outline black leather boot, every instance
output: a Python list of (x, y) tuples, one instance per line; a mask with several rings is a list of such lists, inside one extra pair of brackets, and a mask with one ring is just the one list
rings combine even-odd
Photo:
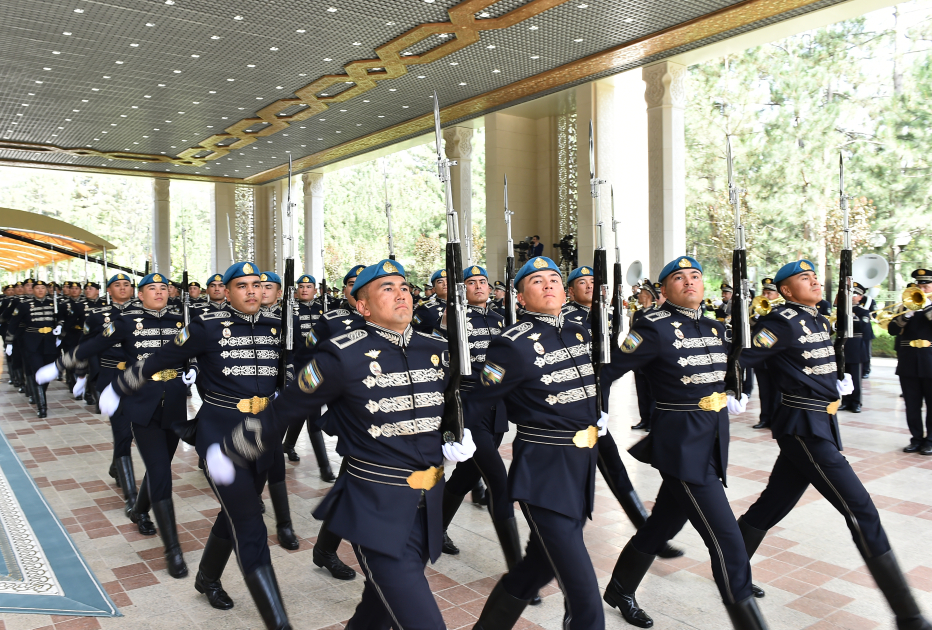
[(603, 596), (604, 601), (613, 607), (618, 608), (623, 617), (629, 624), (642, 628), (649, 628), (653, 626), (653, 620), (638, 604), (635, 597), (636, 590), (654, 560), (655, 556), (639, 552), (629, 540), (616, 562), (611, 581), (607, 587)]
[[(635, 490), (626, 493), (617, 493), (616, 497), (624, 511), (636, 529), (640, 529), (650, 516)], [(669, 559), (684, 556), (684, 551), (667, 544), (663, 550), (657, 554), (660, 558)], [(613, 489), (617, 487), (615, 484), (609, 484)], [(607, 471), (603, 471), (603, 475)]]
[(449, 555), (458, 555), (460, 551), (447, 534), (447, 530), (464, 499), (464, 496), (457, 495), (449, 491), (445, 485), (443, 492), (442, 503), (443, 539), (442, 552)]
[(293, 529), (290, 513), (286, 483), (283, 481), (268, 485), (269, 492), (276, 520), (277, 534), (280, 545), (284, 548), (290, 550), (297, 550), (300, 546)]
[(472, 490), (471, 493), (472, 502), (476, 505), (484, 506), (488, 506), (489, 501), (488, 498), (488, 491), (482, 479), (480, 478)]
[(234, 607), (233, 601), (224, 590), (221, 583), (221, 577), (233, 549), (232, 541), (219, 538), (211, 532), (203, 552), (195, 582), (196, 591), (206, 595), (208, 601), (212, 607), (222, 610), (227, 610)]
[(322, 431), (318, 430), (309, 432), (310, 441), (312, 445), (318, 464), (320, 471), (320, 479), (327, 482), (333, 482), (336, 478), (332, 470), (330, 462), (328, 458)]
[[(767, 531), (758, 529), (748, 524), (742, 515), (737, 522), (743, 538), (748, 558), (750, 560), (766, 535)], [(752, 583), (751, 586), (752, 595), (756, 598), (763, 598), (766, 592), (760, 587)]]
[(755, 598), (752, 596), (734, 604), (727, 604), (726, 609), (735, 630), (767, 630), (768, 627), (756, 602)]
[(263, 620), (268, 630), (292, 630), (286, 613), (274, 571), (271, 565), (263, 565), (245, 577), (245, 581)]
[(313, 561), (316, 566), (326, 568), (334, 578), (342, 580), (353, 580), (356, 576), (355, 570), (348, 566), (338, 557), (337, 552), (341, 539), (329, 530), (329, 520), (324, 520), (321, 526), (316, 543), (313, 549)]
[(47, 410), (46, 387), (45, 385), (35, 385), (37, 408), (37, 418), (47, 418)]
[(290, 445), (286, 443), (283, 446), (283, 451), (288, 457), (289, 461), (296, 462), (300, 462), (300, 457), (295, 450), (294, 445)]
[(96, 406), (98, 402), (98, 398), (96, 392), (89, 384), (84, 394), (84, 401), (86, 405), (91, 406)]
[(117, 488), (121, 488), (121, 482), (117, 473), (116, 458), (114, 458), (111, 463), (110, 468), (108, 472), (109, 476), (114, 479), (116, 484)]
[(515, 517), (508, 518), (510, 519), (499, 521), (492, 521), (502, 548), (505, 557), (506, 565), (509, 571), (523, 558), (521, 543), (518, 532)]
[(147, 484), (144, 478), (137, 495), (137, 499), (129, 515), (130, 520), (136, 525), (140, 534), (148, 536), (156, 535), (157, 531), (148, 514), (151, 507)]
[(507, 593), (500, 580), (489, 596), (477, 622), (473, 627), (473, 630), (510, 630), (516, 624), (529, 601), (518, 599)]
[(117, 464), (117, 473), (119, 480), (118, 486), (123, 489), (125, 500), (125, 514), (129, 517), (135, 505), (137, 498), (137, 491), (132, 460), (131, 456), (123, 456), (118, 459)]
[(152, 508), (165, 549), (165, 557), (169, 575), (175, 578), (182, 578), (188, 576), (188, 570), (184, 560), (177, 532), (173, 503), (171, 499), (167, 499), (152, 504)]
[(650, 425), (649, 421), (640, 420), (636, 425), (632, 425), (631, 428), (633, 430), (645, 430), (649, 429)]
[(932, 630), (932, 625), (923, 616), (899, 567), (896, 559), (892, 550), (882, 555), (866, 560), (867, 567), (885, 597), (895, 616), (897, 630)]

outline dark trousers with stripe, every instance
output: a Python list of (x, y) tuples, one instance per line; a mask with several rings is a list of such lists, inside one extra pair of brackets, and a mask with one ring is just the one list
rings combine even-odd
[[(921, 445), (932, 442), (932, 378), (925, 378), (899, 375), (906, 411), (906, 420), (911, 436), (911, 443)], [(922, 410), (924, 402), (926, 409), (925, 421), (923, 424)]]
[(755, 529), (767, 530), (779, 523), (793, 508), (811, 483), (827, 499), (844, 518), (856, 545), (865, 559), (882, 555), (891, 549), (880, 521), (879, 515), (868, 493), (848, 462), (833, 444), (823, 439), (798, 436), (783, 436), (777, 439), (781, 449), (765, 490), (742, 518)]
[(445, 624), (424, 572), (429, 556), (427, 538), (427, 521), (426, 508), (422, 505), (419, 509), (407, 544), (401, 558), (394, 558), (365, 547), (353, 544), (353, 549), (365, 578), (362, 599), (347, 627), (356, 630), (386, 630), (390, 627), (396, 630), (444, 630)]
[(268, 535), (258, 498), (262, 491), (266, 481), (266, 473), (257, 473), (255, 462), (244, 468), (237, 465), (235, 478), (232, 484), (220, 487), (212, 481), (206, 468), (204, 473), (221, 505), (221, 512), (217, 515), (211, 533), (224, 540), (232, 540), (237, 560), (244, 575), (249, 575), (261, 566), (272, 564), (268, 544)]
[(470, 492), (480, 478), (484, 479), (489, 491), (489, 511), (494, 521), (508, 520), (514, 516), (514, 508), (507, 489), (507, 471), (498, 450), (504, 436), (479, 427), (473, 427), (471, 433), (476, 446), (476, 451), (472, 458), (464, 462), (458, 463), (445, 487), (447, 491), (458, 496), (464, 496)]
[(650, 517), (632, 538), (632, 544), (639, 551), (646, 554), (655, 555), (665, 547), (668, 541), (674, 537), (688, 520), (701, 536), (710, 553), (713, 576), (726, 605), (739, 602), (751, 596), (751, 574), (749, 561), (741, 533), (722, 486), (714, 467), (710, 462), (703, 484), (689, 483), (661, 472), (663, 481)]
[(521, 502), (521, 508), (531, 528), (531, 535), (525, 558), (502, 578), (502, 585), (507, 593), (522, 600), (529, 600), (555, 577), (563, 593), (565, 606), (564, 627), (570, 630), (596, 630), (606, 627), (597, 579), (583, 537), (584, 519), (576, 519), (547, 509)]
[(137, 448), (146, 468), (145, 481), (147, 483), (151, 502), (154, 503), (172, 498), (172, 474), (171, 463), (179, 441), (178, 437), (174, 430), (162, 428), (161, 424), (162, 408), (160, 407), (148, 425), (131, 424), (132, 432), (137, 444)]
[(638, 402), (639, 416), (640, 421), (649, 428), (654, 407), (654, 401), (652, 393), (647, 377), (639, 371), (635, 371), (635, 385)]

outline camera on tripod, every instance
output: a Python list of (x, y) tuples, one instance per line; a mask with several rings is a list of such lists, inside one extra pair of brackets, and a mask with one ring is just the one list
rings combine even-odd
[(560, 249), (560, 263), (561, 268), (566, 263), (570, 269), (577, 267), (577, 249), (575, 245), (575, 237), (571, 233), (563, 236), (559, 243), (554, 243), (552, 247)]
[(527, 262), (528, 258), (528, 252), (532, 246), (531, 244), (532, 236), (526, 236), (523, 240), (515, 243), (514, 247), (517, 252), (517, 261), (520, 263)]

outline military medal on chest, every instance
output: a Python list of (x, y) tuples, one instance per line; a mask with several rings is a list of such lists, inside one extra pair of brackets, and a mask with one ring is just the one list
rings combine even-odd
[(378, 376), (382, 375), (382, 370), (380, 364), (376, 361), (372, 361), (369, 365), (370, 370), (373, 375)]
[(232, 334), (230, 329), (229, 328), (225, 328), (222, 330), (222, 334), (224, 338), (230, 338)]
[(681, 340), (685, 338), (685, 334), (680, 330), (681, 322), (670, 322), (674, 328), (674, 333), (677, 338)]
[(136, 330), (143, 330), (144, 326), (142, 322), (143, 320), (140, 318), (138, 318), (133, 321), (136, 321)]
[(540, 355), (546, 354), (544, 348), (540, 342), (535, 342), (533, 346), (534, 350)]
[(803, 331), (808, 335), (812, 334), (811, 330), (809, 329), (804, 320), (800, 320), (800, 323), (802, 326)]

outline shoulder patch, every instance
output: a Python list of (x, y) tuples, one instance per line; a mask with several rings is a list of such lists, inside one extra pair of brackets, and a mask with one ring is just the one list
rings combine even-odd
[(174, 344), (178, 346), (182, 346), (189, 339), (190, 335), (188, 327), (184, 327), (176, 336), (174, 340)]
[(111, 322), (104, 328), (103, 332), (103, 336), (106, 337), (110, 337), (115, 331), (115, 326), (113, 322)]
[(639, 346), (643, 342), (643, 338), (636, 331), (630, 331), (619, 345), (620, 348), (623, 353), (633, 353)]
[(343, 309), (336, 309), (323, 314), (323, 317), (328, 320), (346, 316), (350, 315), (350, 311)]
[(655, 322), (668, 317), (672, 314), (668, 310), (658, 309), (653, 312), (645, 313), (644, 318), (652, 322)]
[(516, 341), (518, 337), (533, 328), (533, 323), (529, 322), (520, 322), (509, 328), (502, 333), (502, 336), (512, 341)]
[(777, 336), (767, 328), (763, 328), (753, 337), (753, 343), (755, 347), (764, 348), (772, 348), (778, 340)]
[(304, 393), (311, 394), (318, 388), (323, 381), (323, 378), (318, 369), (315, 360), (313, 360), (305, 366), (298, 378), (298, 383), (299, 387)]
[(355, 330), (342, 335), (332, 338), (332, 343), (341, 349), (344, 349), (367, 337), (368, 333), (364, 330)]
[(305, 343), (306, 347), (310, 348), (316, 346), (318, 342), (318, 338), (314, 331), (310, 330), (305, 337)]
[(505, 374), (505, 369), (498, 365), (490, 362), (486, 362), (483, 368), (480, 379), (483, 385), (486, 386), (496, 385), (501, 382)]

